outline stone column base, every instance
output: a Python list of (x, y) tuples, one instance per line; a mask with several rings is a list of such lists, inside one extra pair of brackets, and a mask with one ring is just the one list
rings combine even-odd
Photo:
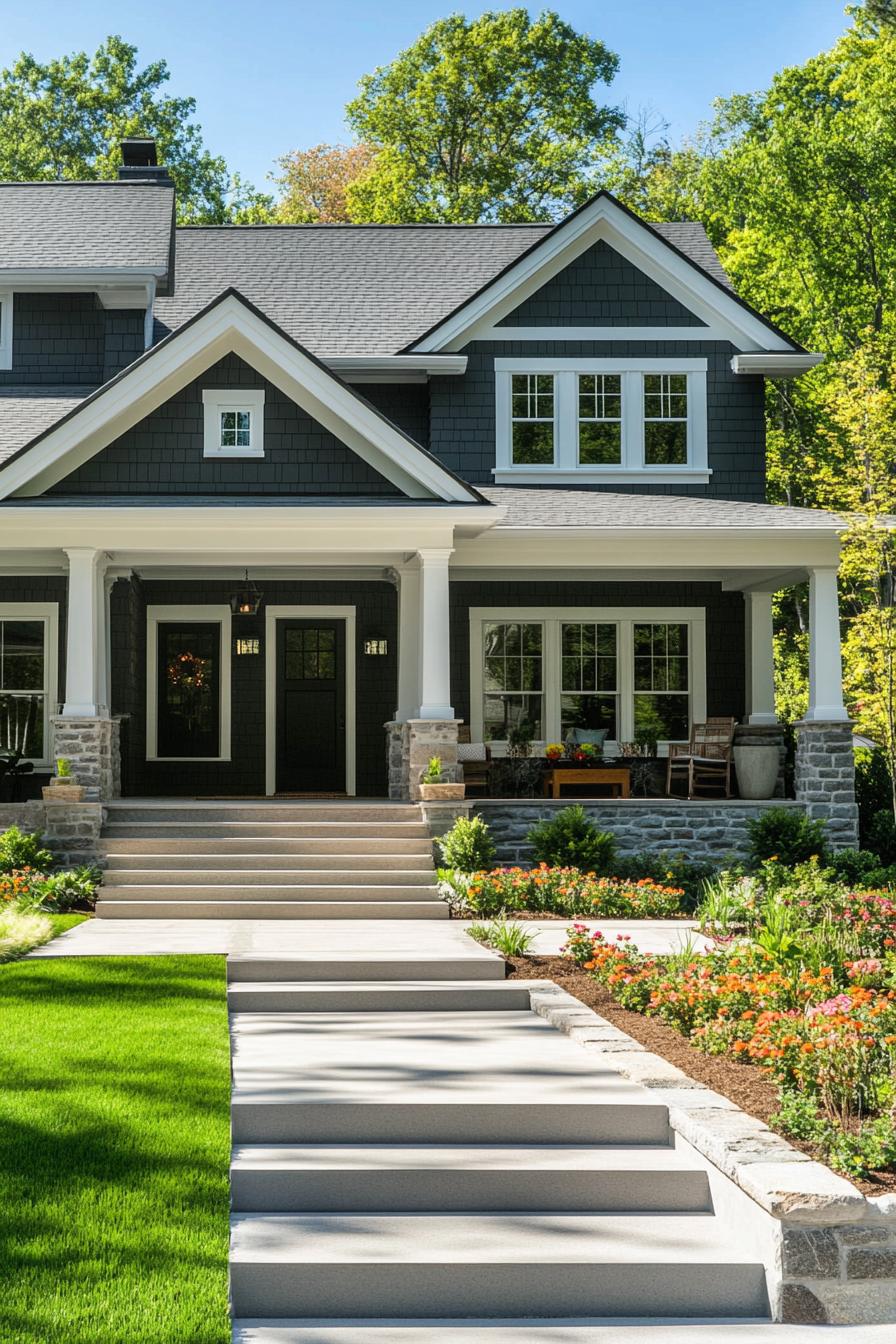
[(797, 740), (794, 783), (796, 800), (804, 804), (808, 815), (825, 823), (831, 848), (838, 849), (857, 847), (859, 842), (858, 811), (855, 796), (855, 772), (852, 723), (848, 721), (818, 721), (802, 720), (795, 725)]
[(462, 778), (457, 761), (457, 731), (460, 720), (442, 720), (412, 719), (405, 722), (390, 722), (385, 725), (387, 734), (389, 799), (419, 801), (420, 796), (419, 780), (431, 757), (440, 756), (445, 782), (461, 782)]
[(52, 721), (55, 758), (67, 758), (72, 763), (72, 772), (85, 788), (85, 796), (88, 801), (104, 801), (119, 797), (121, 790), (120, 723), (117, 718), (54, 716)]

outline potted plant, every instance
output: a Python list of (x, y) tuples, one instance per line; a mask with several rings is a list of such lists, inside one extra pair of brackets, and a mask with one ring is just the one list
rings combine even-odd
[(423, 801), (457, 801), (464, 798), (465, 790), (465, 784), (445, 781), (441, 758), (437, 756), (432, 756), (420, 779), (420, 793)]
[(56, 758), (56, 773), (42, 790), (43, 800), (49, 802), (83, 802), (85, 794), (85, 788), (79, 784), (76, 776), (72, 774), (71, 763), (67, 758)]
[(563, 743), (550, 743), (546, 745), (544, 755), (550, 766), (554, 767), (562, 761), (565, 754), (565, 748)]

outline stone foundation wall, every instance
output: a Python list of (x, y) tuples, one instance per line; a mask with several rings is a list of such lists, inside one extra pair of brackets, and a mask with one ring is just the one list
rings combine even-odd
[(847, 721), (833, 722), (803, 720), (796, 724), (797, 742), (795, 769), (795, 796), (811, 817), (825, 822), (830, 844), (835, 849), (858, 847), (858, 810), (855, 798), (855, 768), (853, 744), (853, 724)]
[(104, 820), (105, 810), (99, 802), (65, 803), (46, 803), (37, 799), (21, 803), (0, 804), (0, 832), (14, 825), (27, 833), (40, 832), (46, 845), (63, 865), (78, 866), (98, 862), (100, 833)]
[(120, 722), (117, 718), (78, 718), (57, 716), (52, 719), (55, 757), (71, 760), (72, 773), (85, 788), (88, 801), (106, 800), (119, 797), (121, 793)]
[(769, 801), (641, 799), (609, 800), (544, 799), (498, 800), (476, 799), (472, 807), (488, 824), (498, 849), (499, 864), (530, 863), (532, 855), (525, 836), (536, 822), (553, 817), (557, 811), (579, 800), (596, 826), (615, 835), (621, 853), (683, 853), (696, 861), (746, 856), (748, 848), (748, 821), (772, 807), (803, 808), (803, 804), (775, 799)]

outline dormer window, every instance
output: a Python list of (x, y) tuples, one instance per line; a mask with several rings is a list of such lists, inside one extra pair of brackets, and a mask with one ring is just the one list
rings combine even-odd
[(706, 359), (672, 359), (596, 358), (524, 360), (499, 358), (495, 360), (497, 445), (495, 479), (507, 483), (664, 483), (708, 481), (706, 402)]
[(204, 415), (204, 456), (226, 458), (259, 458), (264, 456), (264, 390), (241, 390), (211, 389), (203, 391)]
[(13, 322), (13, 295), (11, 290), (0, 290), (0, 370), (10, 370), (12, 366)]

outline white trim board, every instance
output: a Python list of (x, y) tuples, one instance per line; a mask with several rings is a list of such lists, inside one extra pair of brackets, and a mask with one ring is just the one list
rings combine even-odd
[[(613, 623), (621, 628), (617, 649), (617, 683), (620, 741), (631, 741), (633, 737), (633, 663), (631, 627), (635, 622), (684, 623), (689, 624), (690, 723), (704, 721), (706, 714), (706, 608), (650, 607), (470, 607), (469, 612), (470, 636), (470, 720), (472, 741), (483, 741), (483, 623), (492, 621), (541, 623), (544, 627), (542, 671), (545, 738), (533, 745), (560, 740), (561, 657), (560, 626), (562, 622)], [(606, 742), (609, 752), (616, 750), (617, 742)]]
[[(225, 762), (231, 760), (231, 610), (228, 604), (182, 605), (148, 605), (146, 609), (147, 633), (146, 678), (146, 761), (151, 762)], [(188, 621), (192, 623), (212, 623), (220, 625), (219, 734), (219, 754), (215, 757), (159, 757), (158, 752), (158, 699), (157, 695), (158, 623), (168, 621)]]
[(265, 789), (268, 796), (276, 794), (276, 690), (277, 668), (276, 627), (278, 620), (299, 619), (342, 619), (345, 624), (346, 794), (353, 797), (356, 792), (356, 607), (352, 605), (282, 605), (265, 608)]
[(0, 370), (8, 371), (12, 369), (13, 343), (13, 329), (14, 297), (12, 289), (0, 287)]
[(213, 303), (197, 317), (146, 354), (32, 446), (8, 460), (0, 470), (0, 499), (13, 494), (38, 495), (57, 483), (202, 374), (225, 355), (234, 352), (409, 497), (468, 503), (478, 501), (474, 491), (388, 422), (338, 378), (251, 309), (241, 297), (231, 292)]
[(517, 262), (412, 346), (414, 352), (456, 351), (488, 331), (596, 242), (603, 241), (654, 281), (704, 323), (740, 350), (793, 351), (795, 347), (760, 316), (752, 311), (647, 226), (623, 208), (608, 194), (602, 193), (557, 226)]
[(51, 718), (58, 712), (59, 627), (59, 604), (54, 602), (5, 602), (0, 605), (0, 620), (25, 620), (42, 621), (44, 628), (44, 657), (45, 661), (44, 720), (43, 728), (44, 756), (40, 758), (24, 758), (32, 761), (36, 769), (52, 765), (54, 760), (54, 748)]

